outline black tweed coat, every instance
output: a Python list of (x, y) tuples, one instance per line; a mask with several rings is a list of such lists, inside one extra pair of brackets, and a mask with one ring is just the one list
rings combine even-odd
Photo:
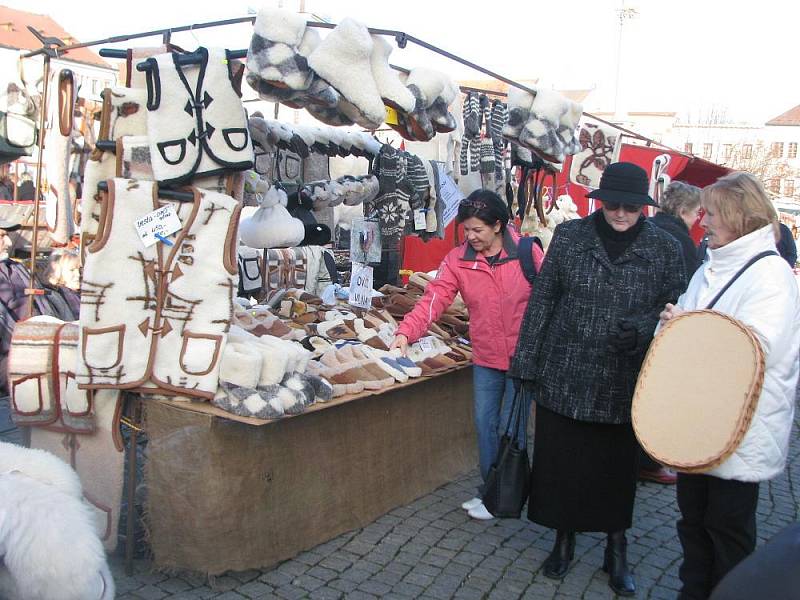
[[(596, 231), (593, 217), (604, 218), (600, 213), (581, 219), (563, 222), (556, 229), (522, 321), (519, 338), (509, 375), (527, 381), (533, 390), (536, 402), (557, 413), (577, 420), (602, 423), (627, 423), (631, 421), (631, 400), (640, 367), (665, 303), (675, 302), (687, 284), (680, 244), (669, 234), (645, 220), (638, 236), (616, 261), (611, 262)], [(627, 352), (617, 352), (608, 345), (609, 332), (621, 320), (634, 325), (637, 331), (637, 348)]]

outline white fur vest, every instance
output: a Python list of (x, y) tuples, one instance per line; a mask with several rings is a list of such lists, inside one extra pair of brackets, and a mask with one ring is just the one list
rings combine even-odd
[(81, 291), (81, 331), (76, 378), (83, 389), (121, 388), (174, 393), (211, 399), (217, 389), (219, 361), (233, 313), (233, 303), (237, 285), (236, 247), (240, 205), (230, 196), (194, 188), (195, 202), (173, 204), (183, 227), (172, 237), (173, 247), (160, 243), (144, 248), (133, 225), (136, 219), (164, 205), (164, 200), (158, 200), (156, 183), (117, 178), (109, 181), (109, 192), (104, 202), (97, 239), (88, 249)]
[(247, 127), (246, 116), (239, 94), (234, 88), (231, 76), (230, 63), (224, 49), (208, 49), (200, 47), (197, 51), (201, 59), (200, 64), (178, 65), (178, 55), (172, 52), (147, 59), (149, 65), (147, 80), (147, 119), (153, 172), (158, 181), (164, 183), (179, 183), (200, 175), (216, 174), (226, 169), (245, 170), (253, 167), (254, 154)]

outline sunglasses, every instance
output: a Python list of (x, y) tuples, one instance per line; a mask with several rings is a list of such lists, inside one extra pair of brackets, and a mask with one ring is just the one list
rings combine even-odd
[(628, 204), (610, 201), (603, 201), (603, 207), (611, 212), (615, 212), (622, 208), (625, 212), (630, 213), (635, 213), (639, 211), (642, 207), (641, 205), (633, 204)]
[(478, 210), (486, 209), (488, 205), (485, 201), (478, 199), (465, 199), (460, 202), (461, 206), (469, 207)]

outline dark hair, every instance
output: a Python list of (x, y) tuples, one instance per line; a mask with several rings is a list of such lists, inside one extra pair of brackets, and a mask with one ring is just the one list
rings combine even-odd
[(457, 218), (458, 224), (470, 218), (474, 217), (482, 221), (488, 225), (492, 226), (499, 221), (501, 225), (500, 232), (503, 232), (509, 220), (509, 212), (508, 208), (499, 195), (492, 191), (484, 189), (480, 189), (472, 192), (466, 199), (462, 200), (458, 209)]

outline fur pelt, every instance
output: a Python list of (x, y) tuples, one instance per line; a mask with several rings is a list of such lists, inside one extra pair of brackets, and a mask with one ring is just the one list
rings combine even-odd
[[(345, 18), (319, 44), (308, 58), (308, 63), (315, 72), (333, 86), (348, 101), (341, 103), (340, 108), (350, 117), (366, 128), (375, 128), (384, 122), (385, 109), (372, 74), (371, 59), (373, 48), (373, 41), (366, 27), (353, 19)], [(347, 102), (351, 104), (359, 114), (351, 114), (346, 107)]]
[(9, 444), (1, 444), (0, 452), (4, 465), (0, 475), (0, 576), (0, 597), (15, 600), (102, 600), (114, 598), (114, 582), (108, 567), (103, 547), (95, 531), (90, 508), (82, 499), (80, 484), (71, 468), (55, 457), (48, 459), (43, 451), (8, 448)]

